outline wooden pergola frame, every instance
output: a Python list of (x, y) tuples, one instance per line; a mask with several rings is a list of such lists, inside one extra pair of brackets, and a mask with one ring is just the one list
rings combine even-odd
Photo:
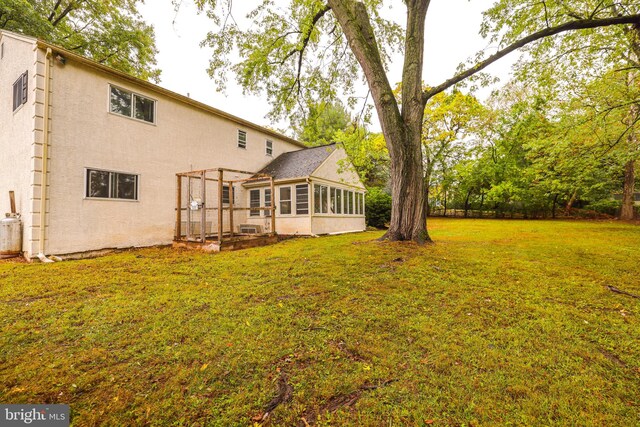
[[(225, 210), (230, 211), (229, 220), (230, 228), (229, 237), (234, 238), (234, 223), (233, 212), (244, 210), (271, 211), (271, 230), (270, 235), (276, 235), (275, 194), (274, 181), (273, 176), (266, 174), (257, 175), (253, 172), (222, 168), (214, 168), (180, 173), (176, 174), (177, 181), (175, 241), (182, 241), (182, 178), (189, 179), (188, 185), (190, 189), (191, 179), (200, 179), (202, 183), (200, 188), (202, 205), (201, 209), (200, 243), (206, 243), (206, 210), (218, 210), (218, 227), (217, 241), (220, 245), (223, 241), (224, 229), (223, 215)], [(233, 207), (234, 195), (233, 184), (269, 180), (271, 192), (271, 206), (249, 207)], [(218, 207), (206, 207), (206, 183), (208, 182), (218, 182)], [(251, 175), (250, 178), (230, 180), (224, 180), (224, 172)], [(229, 205), (225, 207), (223, 201), (223, 188), (225, 184), (229, 184)], [(187, 239), (190, 234), (191, 222), (190, 217), (186, 223)], [(217, 178), (206, 177), (210, 173), (217, 173)], [(189, 209), (188, 205), (185, 210)]]

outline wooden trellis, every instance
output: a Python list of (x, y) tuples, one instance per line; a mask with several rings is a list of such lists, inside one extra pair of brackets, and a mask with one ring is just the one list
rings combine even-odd
[[(241, 236), (246, 234), (234, 232), (234, 212), (241, 211), (269, 211), (271, 224), (269, 235), (275, 235), (276, 226), (274, 181), (272, 176), (264, 174), (258, 175), (252, 172), (222, 168), (217, 168), (177, 173), (175, 241), (180, 242), (195, 242), (206, 243), (208, 238), (220, 244), (226, 239)], [(234, 184), (241, 184), (255, 181), (268, 181), (271, 191), (271, 206), (248, 207), (234, 206)], [(199, 182), (200, 197), (196, 207), (191, 200), (183, 206), (183, 180), (187, 180), (187, 189), (190, 198), (193, 180)], [(207, 235), (207, 211), (217, 211), (217, 233)], [(199, 235), (195, 239), (192, 230), (192, 221), (191, 214), (193, 210), (199, 211), (200, 215), (199, 222)], [(207, 187), (211, 183), (217, 183), (217, 200), (207, 200)], [(225, 180), (225, 173), (231, 173), (250, 176), (250, 178)], [(229, 192), (229, 202), (226, 207), (223, 199), (224, 187), (227, 183)], [(182, 225), (183, 213), (186, 209), (187, 213), (186, 230), (184, 238)], [(228, 233), (224, 229), (224, 213), (228, 211), (229, 225)]]

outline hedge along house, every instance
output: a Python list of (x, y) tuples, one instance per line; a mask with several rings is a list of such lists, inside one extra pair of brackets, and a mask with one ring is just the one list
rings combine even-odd
[[(208, 201), (233, 197), (237, 208), (223, 223), (238, 234), (241, 226), (262, 225), (261, 231), (305, 235), (364, 230), (365, 225), (363, 208), (355, 209), (365, 189), (339, 146), (309, 148), (293, 139), (142, 80), (130, 76), (36, 39), (2, 31), (0, 37), (0, 212), (9, 212), (8, 191), (15, 191), (17, 208), (23, 220), (22, 249), (27, 258), (43, 255), (59, 255), (104, 249), (168, 244), (181, 235), (176, 219), (177, 174), (208, 169), (227, 169), (246, 173), (226, 172), (231, 186), (211, 185)], [(272, 204), (266, 182), (240, 181), (268, 171), (273, 165), (273, 206), (276, 218), (274, 231), (263, 226), (271, 210), (249, 209), (260, 196), (260, 204)], [(317, 167), (306, 165), (305, 174), (294, 178), (277, 164), (316, 161)], [(331, 187), (342, 190), (341, 213), (330, 211)], [(349, 202), (344, 202), (344, 194), (353, 199), (353, 213), (349, 214)], [(216, 233), (217, 221), (210, 221), (207, 232)], [(184, 187), (182, 193), (197, 205), (198, 201)], [(183, 218), (196, 214), (188, 207)], [(203, 205), (195, 208), (213, 209), (217, 206)], [(223, 193), (220, 199), (217, 194), (220, 187)]]

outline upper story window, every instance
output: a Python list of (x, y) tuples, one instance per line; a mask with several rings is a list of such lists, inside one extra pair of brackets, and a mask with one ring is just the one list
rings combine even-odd
[(88, 198), (112, 199), (131, 200), (138, 200), (138, 175), (93, 169), (86, 169), (86, 192), (85, 196)]
[(240, 130), (238, 130), (237, 140), (237, 144), (238, 148), (246, 149), (247, 143), (247, 135), (246, 131)]
[(273, 142), (270, 140), (266, 140), (265, 145), (265, 154), (268, 156), (273, 156)]
[(149, 98), (143, 96), (114, 86), (110, 86), (110, 112), (150, 123), (155, 123), (155, 101)]
[(13, 83), (13, 111), (15, 111), (21, 106), (27, 102), (28, 92), (28, 72), (26, 71)]

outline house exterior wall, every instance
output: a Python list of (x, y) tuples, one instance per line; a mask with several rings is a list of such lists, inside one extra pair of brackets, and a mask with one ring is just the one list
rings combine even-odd
[(318, 178), (324, 180), (341, 184), (348, 187), (353, 187), (362, 190), (366, 189), (362, 183), (355, 169), (349, 160), (347, 155), (344, 149), (338, 146), (317, 169), (313, 172), (312, 177)]
[[(307, 185), (306, 180), (298, 180), (274, 185), (275, 192), (276, 220), (276, 233), (284, 235), (308, 235), (312, 234), (311, 227), (311, 219), (309, 214), (303, 215), (296, 214), (296, 185)], [(281, 209), (280, 188), (290, 186), (292, 201), (291, 214), (283, 215)], [(260, 225), (263, 230), (270, 230), (270, 218), (265, 216), (263, 211), (260, 215), (252, 217), (247, 214), (244, 224)], [(261, 203), (264, 207), (264, 189), (269, 187), (253, 187), (253, 189), (259, 188), (261, 192)], [(245, 206), (249, 206), (249, 193), (250, 189), (245, 189)], [(309, 193), (308, 206), (311, 210), (311, 195)]]
[[(52, 79), (52, 100), (50, 207), (48, 234), (53, 236), (47, 244), (47, 254), (58, 254), (80, 252), (104, 248), (170, 244), (174, 236), (176, 192), (176, 173), (207, 168), (220, 167), (250, 171), (259, 170), (281, 153), (301, 148), (296, 145), (174, 99), (117, 76), (68, 60), (66, 65), (55, 64)], [(89, 199), (85, 197), (85, 168), (92, 168), (138, 175), (138, 201)], [(156, 100), (154, 125), (108, 112), (110, 84)], [(237, 148), (237, 129), (247, 131), (247, 149)], [(266, 139), (273, 141), (273, 157), (265, 155)], [(224, 179), (235, 179), (234, 173), (227, 173)]]
[[(338, 147), (314, 172), (310, 178), (313, 185), (318, 184), (330, 188), (332, 187), (356, 192), (365, 193), (366, 190), (353, 166), (349, 161), (346, 153), (343, 148)], [(365, 231), (366, 225), (364, 211), (364, 206), (361, 214), (356, 214), (354, 208), (354, 214), (335, 214), (331, 213), (330, 208), (328, 213), (318, 213), (313, 208), (312, 215), (311, 228), (312, 234), (318, 235), (344, 232)], [(312, 208), (315, 207), (315, 193), (312, 186), (311, 190), (312, 198)]]
[[(35, 202), (33, 185), (41, 166), (41, 160), (35, 157), (35, 141), (40, 135), (36, 131), (36, 120), (41, 121), (42, 109), (37, 107), (43, 93), (37, 88), (43, 84), (42, 68), (37, 67), (38, 56), (34, 44), (27, 40), (0, 32), (1, 59), (0, 65), (0, 117), (0, 215), (10, 212), (9, 191), (15, 191), (16, 208), (23, 222), (23, 235), (22, 250), (28, 253), (32, 252), (31, 244), (34, 209), (39, 210), (39, 201)], [(28, 77), (28, 89), (27, 102), (13, 111), (13, 84), (26, 70)]]

